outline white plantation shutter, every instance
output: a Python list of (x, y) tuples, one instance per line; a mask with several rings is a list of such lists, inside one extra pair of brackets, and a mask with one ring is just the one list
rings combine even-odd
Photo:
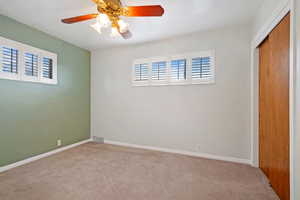
[(40, 76), (41, 82), (49, 84), (57, 84), (57, 55), (50, 53), (43, 52), (41, 58), (42, 56), (41, 63), (41, 69)]
[(193, 58), (192, 61), (192, 79), (195, 80), (203, 79), (207, 78), (211, 78), (212, 76), (211, 68), (210, 57), (203, 57), (201, 58)]
[(45, 57), (43, 58), (42, 73), (42, 77), (48, 79), (53, 79), (53, 60), (50, 58)]
[(135, 61), (134, 64), (132, 81), (134, 85), (140, 86), (153, 85), (177, 85), (200, 84), (211, 84), (215, 82), (215, 54), (213, 50), (209, 51), (206, 51), (166, 57), (160, 57), (145, 59), (140, 59)]
[(15, 41), (0, 37), (0, 79), (8, 79), (22, 81), (26, 81), (40, 83), (53, 84), (57, 84), (57, 55), (53, 53), (24, 44)]
[(38, 55), (37, 55), (30, 53), (25, 53), (24, 59), (25, 63), (25, 75), (28, 76), (38, 77), (39, 70), (38, 65)]
[(148, 64), (146, 63), (142, 64), (136, 64), (135, 67), (135, 81), (147, 81), (149, 77), (148, 76)]
[(169, 76), (168, 62), (168, 58), (166, 57), (157, 57), (151, 59), (151, 79), (150, 84), (153, 85), (164, 85), (168, 84)]
[(214, 73), (214, 58), (212, 50), (207, 52), (202, 52), (201, 54), (200, 52), (198, 56), (194, 55), (191, 59), (191, 75), (192, 83), (198, 84), (203, 83), (213, 83), (215, 74)]
[(159, 81), (166, 80), (167, 76), (167, 63), (166, 61), (163, 61), (159, 62), (153, 62), (152, 65), (152, 80), (157, 81)]
[(18, 73), (18, 57), (19, 51), (17, 49), (13, 48), (11, 48), (3, 46), (1, 50), (2, 54), (2, 63), (1, 61), (2, 68), (2, 72), (16, 74)]
[(185, 59), (179, 59), (177, 60), (172, 60), (171, 63), (171, 73), (170, 78), (171, 76), (171, 81), (183, 81), (187, 79), (187, 60)]
[(150, 64), (149, 60), (136, 60), (133, 65), (132, 80), (133, 84), (136, 86), (141, 86), (148, 85), (151, 78), (150, 77)]

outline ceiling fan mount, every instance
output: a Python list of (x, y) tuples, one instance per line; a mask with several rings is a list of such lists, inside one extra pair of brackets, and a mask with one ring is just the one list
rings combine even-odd
[(75, 17), (64, 19), (61, 21), (64, 23), (70, 24), (97, 18), (97, 23), (94, 28), (100, 33), (102, 27), (106, 27), (108, 22), (110, 22), (112, 27), (112, 32), (115, 36), (118, 32), (124, 39), (128, 39), (131, 37), (131, 33), (128, 29), (128, 25), (120, 19), (120, 16), (131, 17), (158, 17), (164, 15), (164, 9), (160, 5), (140, 6), (123, 6), (120, 0), (91, 0), (97, 5), (97, 9), (99, 13), (86, 15)]

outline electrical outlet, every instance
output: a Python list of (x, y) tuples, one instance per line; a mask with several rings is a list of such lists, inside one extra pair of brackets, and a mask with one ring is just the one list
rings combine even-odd
[(196, 150), (197, 152), (201, 152), (201, 145), (196, 145)]
[(61, 139), (57, 140), (57, 146), (61, 146), (62, 144), (61, 140), (59, 140)]

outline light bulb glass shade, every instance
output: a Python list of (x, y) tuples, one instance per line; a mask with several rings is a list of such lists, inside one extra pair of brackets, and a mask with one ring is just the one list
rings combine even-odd
[(89, 25), (94, 29), (100, 34), (101, 34), (101, 26), (97, 21), (95, 24)]
[(111, 37), (117, 37), (119, 34), (118, 29), (116, 27), (112, 27), (111, 32)]
[(129, 25), (125, 22), (123, 20), (119, 20), (118, 23), (118, 24), (120, 28), (120, 32), (123, 33), (127, 32), (129, 27)]
[(106, 14), (102, 14), (102, 13), (97, 16), (97, 21), (100, 25), (102, 27), (108, 27), (110, 25), (110, 21), (107, 15)]

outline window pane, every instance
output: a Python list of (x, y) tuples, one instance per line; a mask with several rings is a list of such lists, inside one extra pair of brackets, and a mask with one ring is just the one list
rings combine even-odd
[(36, 55), (29, 53), (25, 53), (25, 75), (30, 76), (32, 76), (37, 77), (38, 75), (38, 55)]
[(180, 60), (172, 60), (171, 63), (171, 79), (174, 80), (186, 80), (186, 59), (182, 59)]
[(204, 79), (211, 78), (212, 77), (211, 66), (211, 61), (210, 57), (203, 57), (199, 58), (196, 58), (192, 59), (192, 79), (195, 80), (200, 79)]
[(135, 65), (135, 81), (147, 81), (148, 79), (148, 64), (139, 64)]
[(2, 48), (2, 71), (4, 72), (13, 73), (17, 74), (18, 72), (18, 50), (13, 48), (3, 47)]
[(164, 61), (160, 62), (156, 62), (152, 63), (152, 80), (166, 80), (167, 70), (167, 63)]
[(49, 58), (44, 57), (43, 60), (42, 75), (42, 77), (50, 79), (53, 79), (53, 60)]

